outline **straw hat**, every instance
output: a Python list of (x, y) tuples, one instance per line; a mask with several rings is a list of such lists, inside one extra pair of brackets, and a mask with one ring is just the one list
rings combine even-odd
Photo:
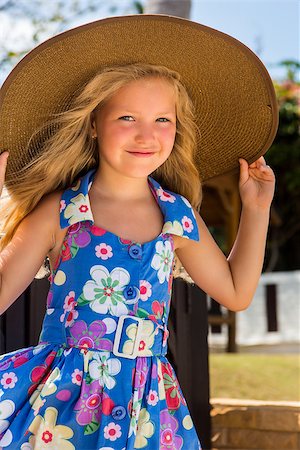
[(109, 18), (86, 24), (57, 35), (38, 46), (24, 57), (11, 72), (0, 90), (0, 151), (8, 150), (10, 154), (7, 171), (6, 184), (10, 186), (17, 181), (18, 171), (34, 158), (42, 147), (38, 141), (28, 149), (28, 142), (34, 131), (41, 127), (53, 114), (67, 109), (75, 92), (105, 66), (142, 62), (163, 65), (179, 72), (196, 108), (196, 121), (201, 133), (198, 144), (196, 161), (202, 181), (238, 168), (238, 158), (243, 157), (250, 163), (266, 152), (274, 138), (278, 123), (278, 111), (272, 82), (266, 69), (256, 55), (239, 41), (221, 32), (188, 20), (164, 15), (134, 15)]

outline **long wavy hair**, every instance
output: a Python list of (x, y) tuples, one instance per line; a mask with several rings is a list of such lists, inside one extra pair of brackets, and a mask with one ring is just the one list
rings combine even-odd
[[(20, 223), (35, 207), (44, 195), (57, 190), (67, 188), (92, 168), (96, 168), (99, 163), (99, 155), (96, 141), (92, 139), (91, 114), (95, 108), (99, 109), (121, 88), (132, 81), (149, 77), (163, 78), (173, 86), (175, 92), (177, 121), (174, 147), (168, 159), (158, 168), (151, 175), (165, 188), (178, 193), (186, 197), (194, 207), (198, 208), (201, 200), (201, 187), (198, 173), (194, 161), (194, 156), (196, 148), (197, 128), (195, 123), (192, 102), (185, 88), (181, 82), (179, 74), (163, 66), (137, 63), (133, 64), (106, 68), (91, 79), (74, 99), (68, 110), (56, 115), (46, 127), (52, 131), (44, 144), (42, 151), (36, 159), (28, 165), (18, 178), (18, 182), (10, 188), (10, 203), (6, 206), (3, 238), (0, 241), (1, 248), (5, 247), (11, 240)], [(38, 133), (45, 133), (45, 129), (39, 131), (32, 137), (33, 141)]]

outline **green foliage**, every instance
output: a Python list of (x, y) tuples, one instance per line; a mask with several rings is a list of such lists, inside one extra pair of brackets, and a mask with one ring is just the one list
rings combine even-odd
[(280, 257), (272, 269), (279, 270), (291, 270), (300, 268), (299, 246), (295, 243), (299, 240), (300, 224), (300, 108), (300, 83), (295, 81), (297, 77), (297, 71), (299, 67), (299, 63), (292, 61), (285, 61), (281, 64), (286, 66), (287, 70), (287, 79), (282, 82), (274, 82), (279, 108), (279, 126), (277, 134), (273, 144), (267, 154), (266, 159), (273, 169), (276, 175), (276, 189), (274, 201), (274, 207), (281, 220), (282, 224), (271, 237), (271, 247), (277, 247), (277, 252)]

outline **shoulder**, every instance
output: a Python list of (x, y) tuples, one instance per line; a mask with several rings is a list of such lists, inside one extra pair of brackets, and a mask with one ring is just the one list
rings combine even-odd
[(30, 227), (37, 230), (38, 233), (49, 237), (54, 247), (58, 236), (61, 230), (60, 227), (60, 218), (59, 214), (60, 208), (60, 204), (62, 193), (61, 191), (57, 191), (45, 195), (39, 202), (31, 212), (24, 220), (25, 224)]
[[(155, 180), (151, 179), (151, 182), (160, 207), (164, 217), (163, 233), (171, 234), (184, 240), (190, 240), (199, 241), (199, 231), (195, 211), (190, 202), (182, 195), (163, 188)], [(179, 240), (175, 238), (177, 242)]]

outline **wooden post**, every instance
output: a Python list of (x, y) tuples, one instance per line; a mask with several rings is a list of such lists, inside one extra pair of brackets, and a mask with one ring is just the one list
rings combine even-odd
[(207, 333), (208, 335), (207, 306), (206, 294), (195, 285), (187, 283), (181, 279), (175, 279), (173, 287), (173, 293), (171, 305), (170, 318), (168, 327), (170, 332), (169, 345), (169, 352), (167, 356), (176, 371), (179, 381), (181, 387), (185, 397), (196, 429), (203, 449), (209, 450), (211, 445), (210, 405), (209, 400), (209, 374)]

